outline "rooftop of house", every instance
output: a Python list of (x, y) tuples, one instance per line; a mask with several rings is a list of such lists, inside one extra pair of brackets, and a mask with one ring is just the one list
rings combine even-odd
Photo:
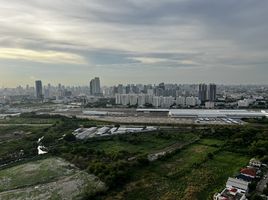
[(240, 173), (254, 177), (256, 176), (256, 169), (252, 168), (244, 168), (240, 170)]
[(261, 165), (261, 161), (255, 158), (251, 158), (253, 159), (250, 159), (250, 162), (260, 163)]
[(247, 191), (248, 189), (248, 185), (249, 183), (245, 181), (234, 178), (229, 177), (227, 182), (226, 185), (226, 186), (235, 188), (239, 188), (241, 190)]
[(244, 196), (244, 195), (238, 192), (237, 189), (233, 188), (227, 189), (228, 188), (224, 189), (220, 195), (219, 197), (218, 195), (218, 199), (223, 200), (242, 200)]
[(248, 182), (250, 182), (254, 179), (248, 176), (242, 175), (244, 174), (240, 174), (236, 176), (237, 179), (242, 180)]

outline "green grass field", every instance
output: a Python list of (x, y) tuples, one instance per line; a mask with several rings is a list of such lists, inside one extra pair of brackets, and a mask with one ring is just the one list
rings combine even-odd
[(58, 120), (54, 119), (50, 119), (46, 118), (48, 119), (36, 118), (30, 118), (26, 117), (28, 118), (20, 117), (11, 117), (13, 118), (6, 119), (2, 119), (0, 120), (0, 124), (53, 124)]
[(168, 137), (162, 137), (158, 135), (156, 134), (158, 133), (149, 133), (139, 134), (135, 136), (128, 136), (129, 139), (121, 139), (117, 137), (113, 138), (112, 140), (96, 141), (91, 141), (88, 147), (89, 147), (96, 150), (102, 150), (106, 152), (107, 153), (114, 153), (122, 151), (127, 151), (131, 153), (137, 154), (138, 153), (149, 153), (154, 152), (154, 151), (163, 149), (169, 146), (179, 142), (182, 143), (190, 141), (195, 139), (199, 137), (191, 133), (180, 133), (175, 131), (168, 133), (172, 136)]
[[(243, 166), (248, 162), (248, 157), (228, 152), (221, 152), (217, 154), (211, 159), (207, 158), (208, 153), (212, 153), (217, 151), (218, 147), (207, 146), (216, 143), (216, 140), (201, 140), (200, 144), (194, 144), (189, 146), (173, 156), (165, 160), (157, 161), (142, 169), (138, 169), (133, 172), (132, 179), (123, 189), (103, 198), (106, 199), (127, 199), (131, 200), (138, 199), (142, 199), (146, 200), (153, 199), (199, 199), (211, 199), (213, 194), (223, 187), (228, 177), (234, 175)], [(203, 143), (207, 145), (202, 145)]]
[[(240, 168), (246, 165), (250, 158), (245, 155), (234, 153), (244, 151), (232, 151), (233, 139), (226, 140), (224, 134), (228, 133), (232, 137), (237, 132), (236, 138), (247, 144), (248, 136), (253, 130), (245, 131), (241, 137), (241, 130), (231, 129), (214, 132), (218, 135), (209, 134), (210, 129), (202, 130), (185, 128), (169, 130), (164, 129), (149, 133), (135, 134), (128, 134), (97, 138), (81, 141), (70, 141), (60, 138), (64, 134), (68, 134), (81, 125), (88, 127), (103, 124), (103, 122), (70, 118), (44, 116), (34, 117), (36, 115), (29, 115), (19, 118), (12, 118), (5, 123), (9, 126), (0, 126), (0, 162), (9, 165), (0, 171), (0, 199), (62, 199), (66, 198), (79, 199), (79, 195), (90, 195), (106, 189), (105, 185), (111, 188), (108, 192), (98, 198), (102, 200), (126, 199), (131, 200), (141, 199), (146, 200), (174, 200), (178, 199), (187, 200), (201, 200), (212, 199), (213, 194), (222, 190), (229, 176), (234, 176)], [(37, 159), (37, 139), (45, 135), (44, 141), (49, 152), (47, 156), (51, 158), (28, 162), (27, 160)], [(171, 154), (156, 161), (148, 163), (147, 156), (152, 154), (166, 152), (171, 149), (175, 151)], [(46, 127), (28, 126), (21, 126), (22, 124), (43, 125), (49, 123), (54, 125)], [(19, 159), (24, 158), (24, 164), (17, 164), (23, 162)], [(58, 156), (64, 158), (70, 162), (57, 157), (51, 156)], [(239, 150), (247, 149), (247, 145)], [(20, 160), (18, 163), (11, 162)], [(93, 173), (97, 176), (87, 174)], [(251, 134), (252, 138), (256, 134)], [(24, 155), (20, 156), (21, 151)], [(236, 148), (241, 146), (233, 146)]]
[(199, 141), (199, 143), (204, 145), (213, 146), (219, 147), (223, 145), (224, 143), (224, 141), (223, 140), (213, 139), (203, 139)]

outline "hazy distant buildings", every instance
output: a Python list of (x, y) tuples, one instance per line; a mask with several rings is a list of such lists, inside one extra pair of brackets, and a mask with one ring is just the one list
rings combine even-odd
[(199, 99), (200, 100), (203, 105), (207, 99), (207, 85), (205, 84), (199, 84), (199, 91), (198, 95)]
[(215, 106), (215, 102), (209, 101), (207, 102), (205, 102), (205, 108), (208, 109), (213, 109)]
[(96, 77), (90, 81), (90, 94), (94, 96), (101, 96), (101, 92), (100, 81), (99, 77)]
[(193, 107), (199, 104), (198, 99), (199, 98), (195, 97), (191, 96), (192, 97), (186, 97), (186, 106), (188, 106)]
[(41, 80), (37, 80), (36, 82), (35, 80), (35, 84), (36, 96), (37, 99), (43, 99), (42, 87), (42, 83)]
[(212, 102), (216, 100), (216, 84), (209, 84), (209, 85), (208, 89), (209, 87), (208, 94), (208, 100)]
[(138, 105), (140, 106), (144, 106), (146, 103), (146, 96), (144, 94), (140, 94), (139, 96), (138, 94)]
[(238, 107), (241, 108), (245, 108), (249, 107), (250, 103), (251, 102), (247, 99), (243, 99), (245, 100), (239, 100), (238, 103)]
[(216, 99), (216, 85), (214, 84), (208, 84), (210, 85), (204, 84), (199, 84), (199, 90), (198, 95), (199, 99), (203, 105), (204, 105), (206, 101), (214, 102)]
[(176, 105), (184, 107), (186, 103), (186, 98), (183, 96), (178, 96), (180, 97), (176, 97)]

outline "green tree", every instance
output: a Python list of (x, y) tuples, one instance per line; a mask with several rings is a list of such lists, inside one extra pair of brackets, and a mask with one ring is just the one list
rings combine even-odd
[(64, 137), (63, 139), (66, 141), (71, 142), (76, 141), (76, 139), (75, 135), (74, 135), (71, 133), (67, 133)]

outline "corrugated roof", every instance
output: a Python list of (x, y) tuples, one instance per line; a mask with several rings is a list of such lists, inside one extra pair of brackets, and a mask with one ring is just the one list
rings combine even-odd
[(229, 177), (227, 182), (226, 185), (226, 186), (230, 186), (236, 188), (246, 191), (248, 190), (248, 185), (249, 183), (245, 181)]

